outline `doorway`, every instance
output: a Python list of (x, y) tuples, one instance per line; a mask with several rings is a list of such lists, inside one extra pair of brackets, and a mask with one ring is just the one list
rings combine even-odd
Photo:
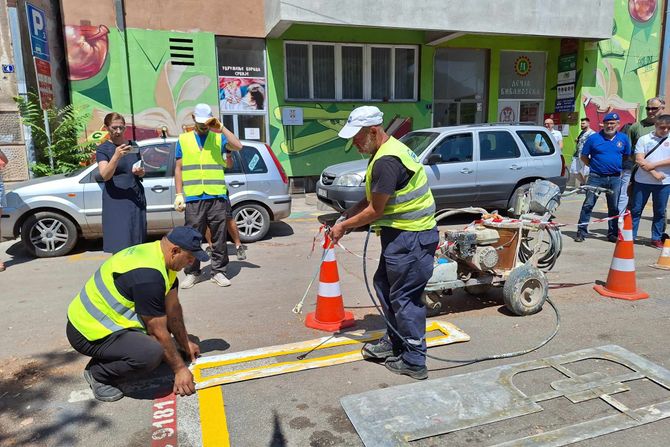
[(434, 83), (433, 123), (434, 127), (483, 123), (486, 119), (486, 112), (488, 77), (488, 66), (489, 54), (488, 50), (478, 49), (438, 48), (435, 55)]

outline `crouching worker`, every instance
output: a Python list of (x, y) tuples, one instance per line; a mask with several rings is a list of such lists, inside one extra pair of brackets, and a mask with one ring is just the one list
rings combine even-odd
[(92, 357), (84, 371), (84, 377), (91, 387), (94, 395), (100, 401), (110, 402), (122, 399), (123, 393), (118, 387), (119, 383), (145, 374), (157, 368), (163, 360), (173, 369), (175, 377), (173, 392), (181, 396), (193, 394), (195, 390), (193, 376), (178, 351), (177, 345), (193, 362), (200, 354), (199, 346), (188, 339), (178, 295), (177, 273), (196, 260), (207, 261), (209, 256), (201, 249), (202, 235), (191, 227), (177, 227), (159, 241), (133, 246), (119, 252), (103, 263), (87, 282), (69, 306), (66, 333), (71, 346), (81, 354)]
[(352, 111), (346, 124), (339, 133), (340, 138), (352, 139), (359, 152), (370, 156), (366, 177), (366, 198), (345, 212), (345, 220), (334, 225), (331, 230), (331, 237), (335, 243), (349, 230), (369, 224), (380, 234), (382, 251), (378, 268), (374, 276), (374, 286), (388, 324), (387, 333), (378, 343), (366, 343), (361, 351), (365, 359), (384, 360), (386, 368), (393, 373), (407, 375), (415, 379), (427, 379), (425, 330), (426, 322), (426, 310), (421, 298), (425, 287), (433, 272), (433, 261), (439, 238), (434, 216), (435, 204), (424, 169), (414, 153), (406, 145), (386, 134), (382, 126), (383, 114), (377, 107), (363, 106)]

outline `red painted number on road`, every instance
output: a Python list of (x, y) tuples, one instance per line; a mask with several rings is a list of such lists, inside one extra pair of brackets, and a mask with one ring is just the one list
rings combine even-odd
[(154, 400), (151, 431), (151, 447), (175, 447), (177, 443), (176, 408), (176, 401), (174, 393), (165, 397)]

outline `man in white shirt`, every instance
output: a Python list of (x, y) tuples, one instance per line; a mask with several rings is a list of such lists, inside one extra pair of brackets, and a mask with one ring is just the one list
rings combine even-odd
[(589, 169), (581, 160), (582, 147), (588, 138), (595, 133), (590, 127), (590, 119), (586, 117), (581, 119), (580, 126), (581, 130), (576, 140), (576, 148), (570, 170), (570, 173), (577, 177), (576, 178), (580, 185), (586, 183), (586, 178), (588, 177)]
[(547, 118), (544, 122), (544, 127), (547, 129), (554, 139), (561, 151), (563, 150), (563, 137), (561, 131), (554, 128), (554, 122), (551, 118)]
[(633, 237), (636, 238), (638, 227), (642, 212), (651, 194), (652, 197), (653, 210), (651, 246), (659, 249), (663, 248), (662, 236), (665, 230), (666, 212), (667, 203), (670, 196), (670, 140), (667, 136), (670, 132), (670, 115), (665, 114), (658, 117), (655, 123), (655, 131), (639, 138), (635, 147), (635, 159), (639, 167), (635, 175), (635, 182), (633, 186), (631, 211), (633, 223)]

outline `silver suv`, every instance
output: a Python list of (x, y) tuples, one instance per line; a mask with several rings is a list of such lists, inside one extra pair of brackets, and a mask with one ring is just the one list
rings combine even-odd
[[(565, 161), (552, 137), (543, 127), (527, 125), (493, 124), (478, 125), (432, 128), (410, 132), (399, 139), (414, 151), (425, 168), (429, 183), (439, 209), (475, 206), (491, 209), (508, 210), (512, 205), (514, 196), (527, 189), (532, 182), (538, 179), (550, 180), (564, 190), (567, 183)], [(365, 176), (368, 160), (363, 159), (329, 166), (322, 173), (317, 185), (317, 196), (319, 200), (340, 212), (352, 206), (365, 196)]]
[[(96, 164), (68, 174), (39, 178), (8, 186), (7, 203), (0, 220), (2, 238), (9, 239), (20, 236), (28, 251), (38, 257), (52, 257), (65, 255), (73, 249), (80, 237), (89, 239), (102, 237), (102, 184)], [(235, 219), (243, 242), (254, 242), (264, 237), (268, 232), (271, 220), (280, 220), (289, 216), (291, 208), (291, 198), (288, 192), (288, 179), (274, 153), (264, 143), (243, 141), (243, 150), (233, 153), (234, 166), (226, 171), (226, 178)], [(145, 165), (146, 174), (143, 181), (147, 202), (147, 225), (149, 234), (164, 234), (175, 226), (184, 224), (184, 215), (173, 210), (175, 194), (174, 182), (175, 148), (176, 138), (146, 140), (138, 142)]]

